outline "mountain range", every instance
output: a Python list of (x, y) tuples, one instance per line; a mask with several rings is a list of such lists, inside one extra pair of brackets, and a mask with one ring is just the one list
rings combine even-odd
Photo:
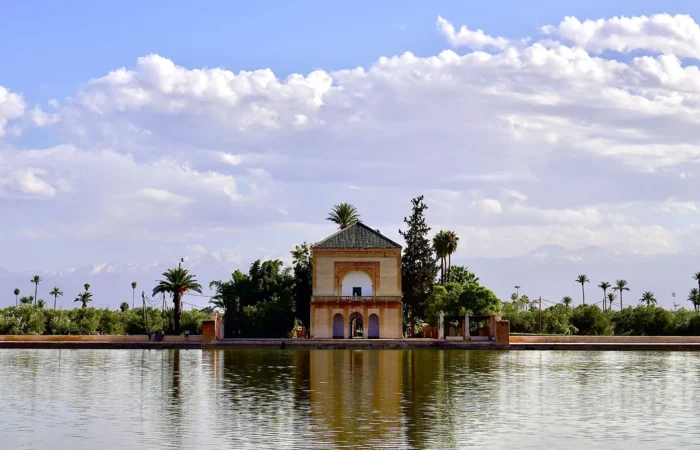
[[(582, 301), (581, 285), (574, 281), (579, 274), (586, 274), (591, 281), (585, 285), (587, 303), (601, 302), (603, 295), (597, 285), (604, 280), (612, 283), (619, 278), (627, 280), (631, 291), (624, 294), (624, 305), (637, 305), (643, 291), (653, 291), (660, 305), (670, 309), (674, 308), (672, 293), (676, 292), (675, 303), (686, 307), (691, 306), (686, 300), (689, 289), (698, 286), (692, 277), (695, 272), (700, 270), (700, 262), (697, 255), (680, 253), (649, 255), (628, 253), (596, 247), (569, 249), (557, 246), (542, 246), (524, 255), (504, 258), (469, 258), (456, 254), (453, 258), (453, 264), (466, 265), (479, 276), (481, 283), (491, 289), (502, 299), (508, 300), (518, 284), (520, 295), (528, 295), (530, 299), (543, 298), (543, 307), (560, 300), (564, 295), (572, 296), (576, 305)], [(83, 288), (84, 283), (89, 283), (94, 294), (93, 306), (116, 309), (123, 300), (132, 303), (131, 281), (136, 281), (138, 285), (135, 294), (137, 305), (142, 291), (149, 295), (162, 273), (174, 264), (160, 262), (149, 264), (115, 263), (96, 263), (77, 268), (54, 271), (16, 272), (0, 268), (0, 306), (7, 306), (15, 303), (13, 289), (19, 288), (22, 296), (34, 294), (34, 285), (29, 281), (35, 273), (43, 277), (39, 287), (39, 296), (52, 306), (53, 300), (47, 293), (57, 285), (65, 294), (58, 299), (58, 305), (64, 309), (74, 307), (73, 300)], [(206, 253), (184, 259), (184, 266), (191, 270), (203, 286), (205, 295), (210, 295), (208, 285), (210, 281), (228, 279), (235, 268), (248, 269), (241, 266), (239, 257), (225, 253)], [(208, 298), (194, 295), (185, 296), (186, 307), (207, 306)]]

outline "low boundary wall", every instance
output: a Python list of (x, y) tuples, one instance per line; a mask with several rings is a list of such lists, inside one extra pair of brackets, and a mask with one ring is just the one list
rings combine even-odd
[(510, 335), (510, 344), (550, 344), (554, 343), (571, 344), (652, 344), (700, 344), (700, 336), (518, 336)]
[(662, 337), (657, 336), (510, 336), (510, 344), (501, 344), (491, 341), (446, 340), (428, 339), (255, 339), (232, 339), (210, 340), (204, 339), (200, 336), (190, 336), (189, 340), (185, 340), (183, 336), (167, 336), (163, 342), (148, 341), (147, 336), (68, 335), (66, 336), (0, 336), (0, 349), (18, 348), (49, 349), (223, 349), (229, 348), (252, 349), (439, 349), (484, 350), (585, 350), (610, 351), (618, 350), (691, 351), (700, 351), (700, 336), (685, 337), (679, 336)]
[[(0, 335), (0, 343), (9, 342), (98, 342), (121, 343), (140, 343), (149, 341), (147, 335)], [(163, 341), (172, 343), (179, 342), (202, 342), (203, 338), (199, 335), (194, 336), (190, 335), (188, 340), (185, 340), (184, 336), (165, 336)], [(152, 336), (152, 342), (156, 338)]]

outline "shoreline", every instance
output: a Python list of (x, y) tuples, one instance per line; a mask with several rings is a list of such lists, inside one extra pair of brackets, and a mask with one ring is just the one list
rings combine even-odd
[(601, 351), (700, 351), (700, 342), (678, 342), (676, 338), (664, 342), (658, 337), (652, 337), (646, 342), (614, 342), (562, 342), (561, 338), (553, 342), (512, 342), (507, 345), (498, 345), (493, 342), (475, 341), (464, 341), (425, 339), (258, 339), (227, 339), (211, 342), (204, 342), (199, 339), (188, 341), (182, 339), (159, 342), (132, 339), (126, 340), (119, 339), (120, 337), (84, 340), (60, 339), (41, 339), (37, 336), (30, 339), (23, 339), (16, 337), (9, 339), (0, 339), (0, 349), (154, 349), (210, 350), (219, 349), (386, 349), (479, 350), (523, 350), (538, 351), (548, 350)]

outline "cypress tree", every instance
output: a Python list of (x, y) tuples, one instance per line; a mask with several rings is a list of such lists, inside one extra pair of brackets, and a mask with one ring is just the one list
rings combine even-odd
[(425, 221), (424, 212), (428, 207), (423, 202), (423, 195), (412, 199), (412, 213), (410, 218), (404, 218), (404, 223), (408, 226), (406, 231), (399, 230), (400, 235), (404, 238), (405, 244), (401, 262), (403, 301), (407, 313), (410, 313), (410, 331), (412, 337), (415, 332), (415, 318), (424, 316), (428, 298), (431, 293), (439, 269), (433, 256), (433, 249), (428, 235), (430, 230)]

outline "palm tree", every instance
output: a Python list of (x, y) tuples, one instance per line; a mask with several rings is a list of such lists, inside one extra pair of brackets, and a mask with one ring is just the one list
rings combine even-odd
[(433, 237), (433, 247), (437, 257), (440, 259), (440, 268), (441, 270), (440, 283), (444, 284), (446, 280), (446, 267), (447, 245), (447, 231), (441, 230)]
[(137, 282), (133, 281), (131, 284), (132, 290), (132, 310), (135, 306), (135, 290), (137, 286)]
[(622, 279), (615, 281), (615, 285), (613, 288), (614, 291), (619, 291), (620, 303), (620, 309), (622, 312), (623, 304), (623, 291), (630, 291), (630, 290), (627, 286), (627, 281)]
[(23, 305), (28, 305), (26, 304), (32, 305), (34, 302), (34, 297), (32, 296), (24, 296), (19, 299), (19, 303)]
[(38, 286), (39, 284), (42, 280), (40, 276), (38, 275), (34, 275), (30, 281), (35, 284), (35, 297), (34, 295), (35, 303), (37, 298), (38, 292)]
[(468, 267), (455, 265), (455, 266), (450, 268), (450, 281), (456, 283), (463, 285), (479, 284), (480, 280), (474, 273), (468, 270)]
[(338, 205), (334, 205), (329, 216), (325, 219), (338, 224), (340, 231), (358, 222), (359, 222), (360, 216), (356, 208), (352, 205), (348, 203), (342, 203)]
[(125, 312), (129, 310), (129, 307), (128, 302), (122, 302), (120, 306), (120, 308), (121, 312)]
[(585, 304), (585, 294), (584, 283), (590, 282), (589, 278), (584, 274), (581, 274), (577, 276), (576, 282), (581, 284), (582, 290), (582, 299), (584, 306)]
[(608, 293), (607, 296), (608, 301), (610, 302), (610, 306), (609, 310), (611, 311), (612, 309), (612, 305), (613, 303), (616, 299), (616, 297), (614, 293)]
[(602, 289), (604, 293), (603, 300), (603, 309), (605, 312), (606, 306), (606, 293), (607, 289), (611, 287), (610, 283), (605, 281), (603, 281), (597, 286)]
[(698, 311), (698, 310), (700, 306), (700, 289), (696, 288), (692, 288), (689, 293), (688, 297), (688, 301), (690, 301), (693, 305), (695, 310)]
[(54, 296), (54, 311), (56, 308), (57, 297), (63, 295), (63, 293), (58, 287), (54, 287), (53, 290), (50, 291), (50, 295), (53, 296)]
[(20, 289), (19, 288), (15, 288), (14, 290), (14, 294), (16, 298), (16, 307), (18, 304), (18, 297), (20, 293)]
[(458, 248), (459, 238), (454, 231), (447, 231), (445, 239), (446, 239), (446, 246), (445, 250), (448, 258), (447, 281), (450, 282), (451, 280), (451, 273), (450, 275), (451, 267), (451, 255), (456, 252), (457, 248)]
[(657, 300), (655, 298), (653, 293), (649, 291), (645, 291), (644, 293), (643, 291), (642, 298), (639, 300), (641, 304), (642, 302), (646, 303), (647, 307), (651, 305), (652, 304), (657, 304)]
[(159, 294), (171, 294), (173, 298), (174, 310), (174, 318), (175, 334), (180, 334), (181, 305), (182, 297), (187, 291), (193, 291), (201, 294), (202, 290), (201, 286), (197, 281), (194, 275), (190, 274), (187, 269), (177, 268), (179, 269), (170, 269), (161, 275), (166, 279), (159, 281), (158, 285), (153, 290), (152, 295), (155, 296)]
[(693, 277), (698, 283), (698, 289), (700, 289), (700, 272), (696, 272), (694, 276)]
[(37, 306), (38, 308), (43, 309), (45, 305), (45, 301), (43, 299), (39, 299), (38, 301), (37, 299)]
[(88, 308), (87, 307), (87, 303), (91, 301), (92, 301), (92, 293), (86, 290), (85, 292), (79, 293), (74, 302), (81, 302), (82, 304), (82, 309)]
[(564, 296), (561, 301), (567, 308), (570, 307), (571, 304), (573, 300), (572, 299), (570, 296)]
[(471, 284), (479, 285), (480, 278), (476, 276), (473, 272), (469, 271), (467, 271), (464, 278), (465, 280), (464, 284), (473, 285)]

